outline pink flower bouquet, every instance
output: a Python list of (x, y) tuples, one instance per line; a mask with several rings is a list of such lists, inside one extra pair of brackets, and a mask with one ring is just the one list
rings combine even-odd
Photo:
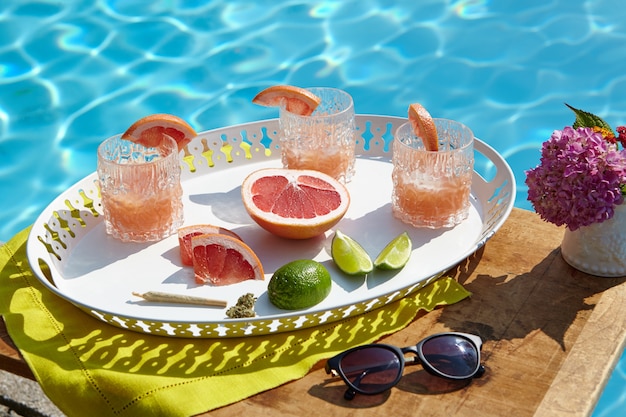
[(565, 225), (572, 231), (594, 223), (600, 223), (613, 217), (615, 207), (623, 203), (626, 189), (626, 126), (617, 127), (617, 138), (608, 123), (596, 116), (565, 104), (576, 113), (576, 120), (573, 126), (554, 131), (551, 137), (542, 145), (540, 165), (526, 172), (526, 183), (528, 187), (528, 199), (541, 218), (558, 226)]

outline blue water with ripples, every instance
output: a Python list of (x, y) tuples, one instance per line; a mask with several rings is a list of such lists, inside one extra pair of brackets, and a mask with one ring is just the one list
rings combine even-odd
[[(574, 118), (563, 102), (597, 113), (614, 126), (626, 124), (626, 8), (621, 0), (535, 0), (513, 1), (465, 0), (339, 0), (333, 1), (279, 0), (231, 1), (81, 0), (50, 1), (2, 0), (0, 20), (0, 241), (5, 241), (25, 227), (60, 193), (95, 170), (95, 150), (102, 139), (125, 130), (133, 121), (149, 113), (173, 113), (187, 119), (198, 131), (278, 116), (276, 111), (251, 104), (251, 99), (261, 88), (280, 83), (308, 86), (332, 86), (345, 89), (353, 95), (357, 113), (405, 116), (409, 102), (422, 102), (434, 116), (459, 120), (471, 127), (476, 136), (495, 147), (511, 164), (519, 187), (515, 206), (529, 209), (523, 171), (538, 164), (540, 144), (556, 129), (571, 124)], [(620, 361), (593, 416), (613, 416), (626, 406), (626, 357)]]

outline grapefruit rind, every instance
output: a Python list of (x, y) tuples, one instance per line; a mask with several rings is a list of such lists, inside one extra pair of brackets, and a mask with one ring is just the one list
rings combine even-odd
[(282, 107), (289, 112), (303, 116), (310, 116), (321, 102), (320, 98), (306, 89), (288, 85), (276, 85), (267, 88), (259, 93), (253, 98), (252, 102), (256, 104), (268, 107)]
[[(242, 241), (233, 237), (227, 235), (214, 233), (195, 236), (191, 238), (192, 246), (194, 275), (196, 283), (201, 284), (212, 284), (216, 286), (230, 285), (252, 279), (257, 280), (264, 280), (264, 271), (260, 260), (251, 248)], [(246, 275), (236, 274), (241, 271), (232, 272), (234, 265), (233, 258), (229, 256), (234, 252), (240, 254), (246, 270)], [(206, 254), (206, 246), (216, 245), (220, 247), (219, 252), (220, 257)]]
[(122, 134), (121, 138), (135, 142), (147, 147), (158, 147), (164, 135), (172, 137), (177, 142), (179, 153), (191, 140), (197, 136), (196, 131), (184, 120), (177, 116), (169, 114), (152, 114), (139, 119), (135, 122)]
[(178, 235), (180, 255), (182, 264), (186, 266), (193, 266), (192, 243), (191, 244), (192, 237), (204, 234), (221, 234), (228, 235), (237, 239), (242, 240), (236, 233), (226, 228), (209, 224), (198, 224), (194, 225), (190, 225), (182, 227), (178, 229)]
[[(277, 236), (290, 239), (309, 239), (323, 234), (337, 224), (345, 216), (350, 204), (350, 198), (348, 190), (343, 184), (326, 174), (312, 170), (299, 170), (283, 168), (268, 168), (255, 171), (243, 180), (241, 191), (243, 203), (250, 217), (262, 228)], [(339, 205), (326, 213), (308, 218), (285, 217), (270, 211), (261, 209), (255, 201), (255, 193), (253, 189), (256, 182), (265, 177), (281, 177), (286, 179), (289, 187), (300, 187), (299, 181), (303, 178), (311, 177), (320, 180), (329, 186), (328, 193), (336, 193), (340, 199)]]
[(426, 150), (435, 152), (438, 151), (438, 136), (436, 127), (430, 113), (420, 103), (414, 103), (409, 106), (408, 113), (408, 117), (415, 135), (421, 138), (424, 144)]

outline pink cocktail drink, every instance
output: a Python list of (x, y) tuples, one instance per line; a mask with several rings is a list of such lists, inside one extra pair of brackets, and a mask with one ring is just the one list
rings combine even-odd
[(108, 234), (123, 241), (143, 242), (160, 240), (175, 233), (183, 223), (182, 190), (180, 182), (180, 166), (177, 143), (171, 138), (166, 136), (158, 147), (150, 148), (122, 139), (118, 135), (108, 139), (98, 147), (98, 174), (100, 185), (101, 199), (105, 220), (105, 229)]
[(320, 97), (321, 102), (311, 115), (305, 116), (292, 113), (283, 108), (280, 109), (280, 143), (283, 166), (292, 169), (310, 169), (323, 172), (343, 182), (349, 182), (354, 173), (355, 154), (356, 142), (354, 136), (354, 110), (353, 101), (350, 95), (344, 91), (332, 88), (308, 88), (312, 93)]
[(405, 222), (417, 227), (439, 228), (455, 226), (467, 218), (469, 213), (471, 184), (473, 172), (473, 134), (469, 128), (457, 122), (443, 119), (434, 119), (439, 138), (439, 151), (428, 151), (424, 148), (421, 138), (415, 136), (410, 123), (404, 124), (397, 129), (393, 145), (393, 180), (392, 209), (394, 216)]
[(341, 181), (346, 182), (351, 178), (354, 164), (354, 151), (353, 147), (344, 147), (333, 149), (325, 149), (311, 150), (301, 149), (297, 150), (289, 149), (284, 149), (282, 155), (282, 159), (284, 166), (294, 169), (310, 169), (322, 172), (332, 177)]

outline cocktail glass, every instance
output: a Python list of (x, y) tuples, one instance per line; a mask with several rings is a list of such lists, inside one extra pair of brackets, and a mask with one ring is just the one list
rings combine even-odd
[(415, 136), (411, 123), (408, 122), (397, 128), (393, 144), (393, 174), (392, 210), (395, 217), (416, 227), (441, 228), (455, 226), (468, 217), (470, 204), (470, 192), (473, 172), (474, 158), (473, 143), (474, 135), (468, 127), (459, 122), (443, 119), (434, 119), (439, 139), (439, 150), (435, 152), (425, 150), (421, 137)]
[(104, 215), (106, 233), (125, 242), (144, 242), (161, 240), (176, 232), (183, 222), (182, 189), (180, 181), (181, 170), (176, 141), (167, 135), (158, 147), (147, 147), (121, 138), (119, 134), (105, 140), (98, 148), (97, 172), (100, 186), (101, 198)]
[(352, 97), (346, 92), (340, 89), (320, 87), (306, 89), (321, 98), (321, 103), (310, 116), (302, 116), (289, 112), (281, 107), (279, 115), (280, 133), (280, 143), (283, 167), (293, 169), (310, 169), (323, 172), (344, 183), (349, 182), (354, 173), (355, 153), (356, 142), (354, 136), (354, 107)]

